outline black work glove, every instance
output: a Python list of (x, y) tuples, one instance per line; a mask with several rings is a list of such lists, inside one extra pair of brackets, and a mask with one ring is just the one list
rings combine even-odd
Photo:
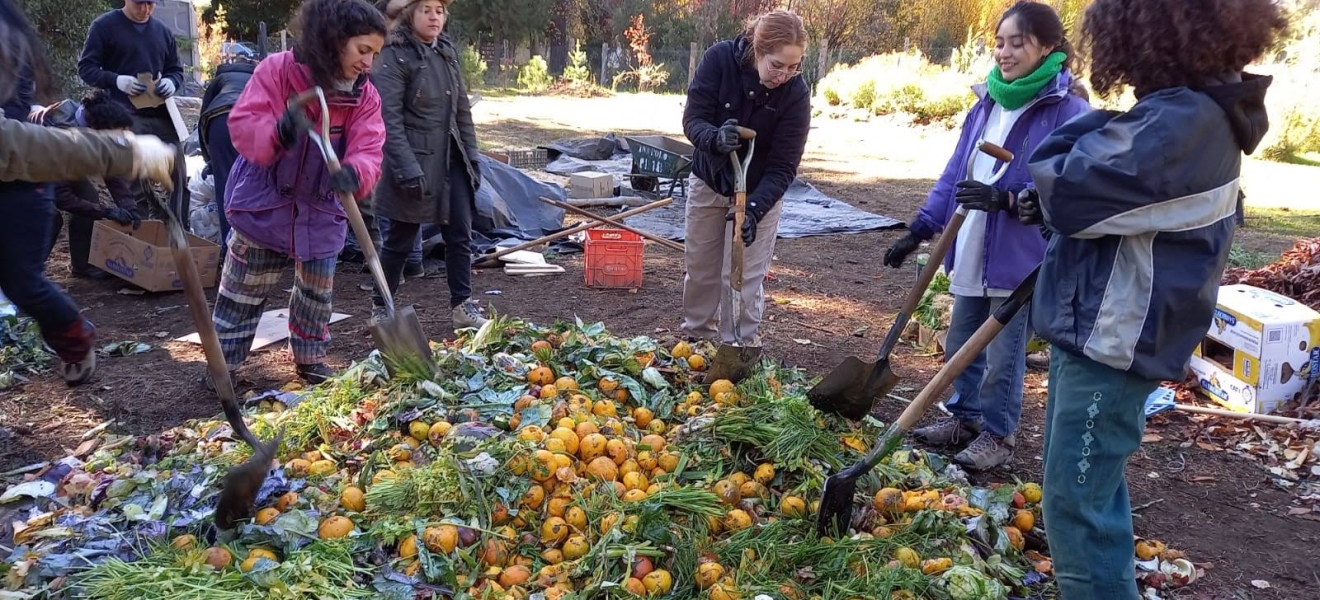
[(906, 235), (898, 240), (887, 250), (883, 259), (883, 263), (887, 266), (893, 268), (900, 268), (907, 257), (919, 247), (921, 240), (913, 233), (909, 231)]
[(729, 119), (719, 128), (716, 135), (715, 144), (717, 152), (721, 154), (729, 154), (740, 148), (741, 142), (737, 128), (737, 119)]
[(140, 219), (135, 219), (133, 214), (123, 208), (113, 207), (105, 210), (104, 218), (115, 222), (121, 225), (136, 225), (140, 224)]
[(330, 185), (333, 191), (340, 193), (345, 193), (351, 195), (355, 195), (360, 185), (360, 180), (356, 171), (351, 165), (341, 165), (341, 169), (330, 176)]
[(1033, 189), (1027, 189), (1018, 195), (1016, 209), (1018, 220), (1025, 225), (1043, 225), (1043, 215), (1041, 211), (1039, 195), (1037, 191)]
[[(765, 216), (771, 207), (764, 205), (763, 201), (753, 200), (748, 202), (745, 211), (743, 225), (741, 229), (741, 233), (743, 241), (745, 247), (750, 247), (756, 240), (759, 223)], [(732, 212), (726, 216), (726, 221), (736, 223), (734, 214)]]
[(278, 140), (282, 147), (286, 149), (291, 148), (298, 140), (300, 136), (311, 129), (313, 125), (302, 107), (291, 107), (286, 110), (277, 123)]
[(420, 202), (424, 200), (425, 180), (425, 176), (420, 176), (404, 181), (401, 185), (405, 198), (412, 201)]
[(955, 199), (960, 205), (969, 209), (991, 212), (1010, 209), (1011, 204), (1009, 192), (995, 188), (991, 185), (972, 180), (965, 180), (957, 184), (958, 189), (955, 195)]

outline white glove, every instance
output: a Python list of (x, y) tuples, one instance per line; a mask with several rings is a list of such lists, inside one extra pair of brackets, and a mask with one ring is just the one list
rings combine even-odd
[(156, 85), (156, 94), (162, 98), (168, 98), (174, 95), (176, 90), (175, 85), (171, 79), (167, 78), (161, 78)]
[(146, 86), (140, 82), (137, 78), (126, 75), (119, 75), (116, 80), (116, 84), (119, 90), (129, 96), (138, 96), (146, 91)]
[(176, 155), (176, 150), (174, 146), (162, 142), (158, 137), (149, 135), (135, 135), (125, 133), (126, 138), (133, 150), (134, 156), (133, 176), (139, 179), (147, 179), (159, 182), (168, 189), (173, 186), (174, 162)]

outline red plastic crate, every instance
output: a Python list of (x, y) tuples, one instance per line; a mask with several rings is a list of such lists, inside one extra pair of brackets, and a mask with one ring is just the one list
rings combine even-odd
[(624, 230), (610, 227), (603, 227), (586, 230), (587, 238), (585, 244), (585, 277), (587, 287), (612, 288), (641, 288), (643, 275), (644, 243), (640, 235)]

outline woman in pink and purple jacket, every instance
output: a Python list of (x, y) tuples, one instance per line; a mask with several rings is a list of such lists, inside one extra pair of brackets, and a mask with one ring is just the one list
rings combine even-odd
[[(327, 353), (335, 264), (347, 236), (346, 214), (336, 195), (342, 191), (360, 199), (370, 192), (380, 177), (385, 135), (379, 95), (367, 76), (373, 60), (382, 48), (387, 29), (382, 14), (363, 0), (309, 0), (302, 5), (296, 20), (299, 41), (292, 51), (273, 54), (261, 62), (228, 117), (233, 145), (240, 155), (230, 174), (224, 208), (232, 230), (213, 318), (231, 374), (248, 355), (268, 294), (292, 262), (296, 278), (289, 308), (290, 345), (299, 376), (310, 383), (321, 383), (334, 372), (323, 363)], [(342, 160), (342, 170), (331, 175), (320, 152), (305, 133), (321, 119), (319, 106), (287, 108), (288, 100), (318, 85), (328, 101), (332, 143)]]

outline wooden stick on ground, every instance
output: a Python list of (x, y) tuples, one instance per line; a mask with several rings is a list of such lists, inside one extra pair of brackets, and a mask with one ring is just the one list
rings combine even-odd
[(542, 197), (539, 200), (585, 218), (593, 219), (599, 224), (608, 224), (631, 232), (660, 244), (677, 252), (685, 252), (685, 246), (656, 235), (624, 224), (620, 218), (596, 215), (583, 209), (555, 200)]
[[(517, 251), (524, 250), (543, 244), (560, 239), (591, 228), (597, 226), (597, 222), (588, 222), (520, 244), (516, 246), (500, 250), (492, 254), (478, 257), (479, 262), (492, 261)], [(672, 198), (664, 198), (638, 208), (630, 210), (615, 216), (618, 219), (634, 216), (672, 203)]]
[(1190, 405), (1176, 404), (1175, 408), (1180, 411), (1208, 415), (1278, 424), (1308, 423), (1307, 420), (1293, 418), (1274, 415), (1268, 415), (1238, 412)]

